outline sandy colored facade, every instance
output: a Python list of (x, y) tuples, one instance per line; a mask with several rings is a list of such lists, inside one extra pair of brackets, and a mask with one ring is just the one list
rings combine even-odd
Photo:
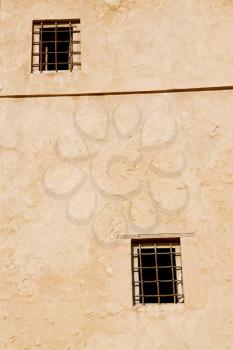
[[(153, 350), (231, 350), (233, 341), (233, 230), (233, 90), (216, 90), (168, 93), (154, 93), (158, 90), (196, 88), (233, 85), (233, 2), (228, 0), (180, 0), (176, 1), (142, 0), (55, 0), (1, 0), (0, 158), (0, 350)], [(131, 238), (142, 237), (180, 237), (181, 243), (185, 302), (181, 304), (132, 305)], [(81, 18), (81, 71), (31, 73), (32, 20)], [(145, 91), (139, 94), (128, 94), (129, 91)], [(100, 96), (91, 95), (97, 92), (106, 92)], [(124, 93), (111, 95), (110, 91)]]

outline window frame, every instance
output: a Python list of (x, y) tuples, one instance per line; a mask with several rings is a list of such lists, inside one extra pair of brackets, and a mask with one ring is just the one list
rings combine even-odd
[[(132, 287), (132, 295), (133, 305), (153, 305), (182, 304), (184, 303), (183, 283), (183, 269), (181, 253), (181, 243), (179, 237), (172, 237), (170, 238), (147, 238), (143, 239), (139, 238), (131, 239), (131, 265)], [(158, 265), (157, 260), (158, 256), (157, 249), (162, 248), (170, 248), (170, 253), (166, 253), (167, 255), (171, 254), (171, 265), (169, 265), (172, 275), (172, 280), (171, 280), (173, 291), (172, 297), (174, 298), (173, 302), (161, 302), (161, 298), (166, 294), (160, 294), (159, 289), (159, 284), (164, 280), (160, 280), (158, 276), (158, 271), (163, 265)], [(147, 267), (143, 267), (142, 260), (142, 254), (147, 255), (140, 250), (146, 248), (150, 249), (154, 248), (154, 253), (150, 253), (149, 255), (154, 255), (156, 264), (155, 266), (156, 280), (151, 282), (156, 282), (156, 288), (157, 294), (155, 294), (151, 297), (157, 298), (157, 302), (144, 302), (147, 294), (143, 295), (143, 287), (144, 283), (142, 273), (142, 268), (146, 269)], [(173, 254), (175, 258), (175, 265), (173, 262)], [(138, 248), (140, 252), (135, 252)], [(171, 249), (175, 249), (174, 254)]]
[[(80, 28), (81, 22), (80, 18), (74, 18), (70, 19), (40, 19), (32, 20), (32, 39), (31, 56), (31, 73), (43, 73), (52, 72), (50, 73), (65, 71), (72, 71), (81, 69), (81, 30)], [(69, 52), (70, 57), (68, 61), (63, 63), (68, 65), (69, 69), (58, 69), (58, 64), (62, 64), (57, 61), (57, 50), (55, 49), (55, 57), (56, 62), (54, 62), (55, 68), (54, 70), (49, 70), (43, 69), (42, 56), (42, 46), (43, 42), (41, 38), (40, 30), (43, 29), (44, 24), (46, 26), (50, 26), (55, 28), (55, 38), (56, 38), (56, 34), (57, 28), (62, 25), (70, 29), (70, 33), (72, 27), (72, 39), (70, 38), (71, 49), (70, 47)], [(38, 62), (35, 63), (35, 57), (38, 57)], [(57, 43), (56, 39), (54, 41), (56, 47), (57, 47)], [(39, 36), (38, 40), (35, 39), (36, 36)], [(74, 45), (76, 45), (76, 50), (74, 50)], [(74, 26), (78, 28), (74, 30)], [(37, 31), (39, 27), (39, 32)], [(73, 38), (74, 33), (75, 37)], [(35, 48), (38, 47), (38, 49)]]

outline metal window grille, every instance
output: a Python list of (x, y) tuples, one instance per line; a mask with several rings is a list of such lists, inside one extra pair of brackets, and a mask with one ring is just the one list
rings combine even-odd
[(71, 19), (69, 20), (34, 20), (32, 24), (32, 45), (31, 68), (31, 72), (57, 71), (66, 70), (73, 71), (81, 68), (81, 50), (80, 27), (80, 19)]
[(132, 273), (133, 295), (133, 304), (164, 303), (184, 303), (182, 272), (181, 256), (180, 239), (163, 239), (147, 240), (132, 240), (131, 248), (132, 248), (131, 256), (132, 260)]

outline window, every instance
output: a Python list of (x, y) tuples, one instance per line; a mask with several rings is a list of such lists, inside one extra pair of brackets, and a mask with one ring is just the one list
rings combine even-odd
[(80, 69), (81, 65), (80, 36), (80, 19), (73, 20), (39, 20), (33, 21), (32, 36), (32, 53), (31, 72), (40, 71), (38, 72), (51, 71), (60, 71), (67, 70), (72, 71), (75, 69)]
[(144, 240), (132, 240), (132, 272), (133, 294), (133, 304), (168, 303), (180, 303), (184, 302), (181, 259), (180, 239), (167, 239)]

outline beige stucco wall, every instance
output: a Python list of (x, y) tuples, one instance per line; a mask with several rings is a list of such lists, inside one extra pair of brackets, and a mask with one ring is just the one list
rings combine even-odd
[[(1, 32), (4, 48), (4, 55), (2, 55), (2, 94), (43, 93), (88, 91), (135, 90), (197, 86), (224, 85), (231, 84), (233, 71), (232, 28), (233, 4), (231, 0), (129, 0), (65, 0), (36, 0), (1, 0), (2, 22)], [(48, 18), (81, 18), (82, 71), (75, 74), (52, 73), (46, 74), (29, 74), (31, 61), (31, 35), (32, 19), (45, 19)]]
[[(232, 236), (233, 218), (233, 125), (232, 121), (233, 95), (231, 91), (211, 91), (186, 93), (109, 96), (0, 99), (0, 350), (106, 350), (112, 349), (153, 350), (228, 350), (232, 349), (233, 307), (233, 240)], [(2, 2), (2, 34), (4, 45), (1, 94), (38, 93), (59, 93), (94, 91), (205, 86), (230, 84), (232, 73), (232, 13), (233, 5), (231, 1), (66, 1), (66, 7), (62, 1), (6, 1)], [(181, 237), (185, 304), (132, 306), (130, 238), (139, 234), (143, 237), (153, 236), (177, 235)], [(82, 17), (82, 72), (77, 74), (66, 73), (30, 74), (31, 19), (48, 18), (52, 12), (54, 18)]]
[[(233, 128), (232, 119), (233, 97), (231, 92), (210, 92), (212, 93), (108, 97), (8, 100), (1, 103), (1, 224), (1, 285), (0, 294), (1, 304), (0, 331), (1, 349), (182, 349), (232, 349), (232, 263), (233, 157), (232, 142)], [(130, 260), (130, 239), (121, 239), (121, 235), (154, 234), (172, 232), (181, 233), (184, 282), (185, 304), (175, 305), (132, 306)], [(126, 106), (128, 111), (137, 109), (140, 124), (129, 137), (116, 133), (116, 122), (122, 132), (129, 130), (122, 123), (121, 112), (126, 113)], [(161, 117), (166, 121), (154, 128), (153, 138), (148, 137), (149, 127)], [(130, 160), (136, 159), (134, 163), (125, 165), (115, 155), (122, 156), (121, 149)], [(89, 135), (97, 117), (99, 127), (93, 136), (103, 138), (96, 141)], [(82, 118), (84, 109), (92, 124), (85, 125)], [(137, 192), (131, 192), (138, 181), (140, 185)], [(86, 175), (86, 182), (77, 187), (82, 181), (82, 174)], [(113, 160), (105, 167), (105, 159)], [(78, 129), (74, 124), (74, 120), (79, 120)], [(194, 235), (182, 236), (182, 233), (194, 233)], [(127, 182), (130, 192), (123, 185)], [(130, 211), (131, 202), (136, 205)], [(107, 135), (104, 128), (109, 125)], [(82, 139), (89, 150), (83, 146)]]

